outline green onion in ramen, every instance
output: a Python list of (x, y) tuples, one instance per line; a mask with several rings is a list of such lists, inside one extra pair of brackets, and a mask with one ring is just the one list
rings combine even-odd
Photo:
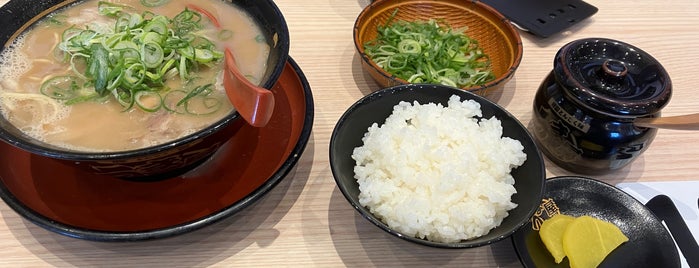
[(127, 0), (105, 1), (90, 0), (64, 8), (45, 17), (19, 36), (0, 56), (0, 112), (16, 127), (31, 136), (50, 144), (79, 151), (119, 151), (136, 149), (160, 144), (188, 135), (208, 126), (230, 114), (234, 109), (227, 98), (222, 84), (223, 52), (226, 45), (234, 52), (241, 71), (254, 83), (259, 84), (265, 70), (269, 49), (262, 36), (261, 30), (245, 12), (220, 0), (197, 1), (195, 6), (178, 1)]

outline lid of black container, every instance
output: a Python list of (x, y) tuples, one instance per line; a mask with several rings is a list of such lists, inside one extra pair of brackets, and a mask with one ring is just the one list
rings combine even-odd
[(560, 49), (556, 55), (554, 62), (554, 71), (557, 82), (563, 87), (568, 96), (581, 105), (598, 112), (615, 117), (636, 117), (654, 114), (664, 107), (669, 102), (671, 95), (671, 79), (660, 63), (649, 54), (634, 46), (620, 41), (601, 38), (589, 38), (574, 41), (567, 44)]

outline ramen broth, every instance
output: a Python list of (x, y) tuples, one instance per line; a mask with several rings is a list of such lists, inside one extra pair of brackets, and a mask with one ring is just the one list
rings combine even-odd
[[(71, 65), (56, 55), (56, 47), (61, 40), (62, 33), (70, 26), (79, 27), (102, 25), (114, 25), (114, 19), (98, 14), (98, 1), (87, 1), (58, 10), (47, 18), (65, 19), (63, 25), (56, 25), (49, 19), (43, 19), (30, 28), (5, 49), (0, 58), (0, 112), (16, 127), (31, 136), (50, 144), (79, 151), (119, 151), (136, 149), (160, 144), (191, 134), (216, 122), (232, 112), (233, 108), (226, 97), (222, 84), (222, 60), (210, 67), (197, 68), (193, 84), (186, 84), (176, 78), (166, 80), (165, 84), (169, 89), (190, 88), (208, 83), (213, 84), (213, 89), (210, 94), (221, 101), (221, 107), (211, 114), (197, 114), (174, 112), (163, 109), (151, 112), (135, 108), (127, 109), (113, 98), (99, 101), (87, 101), (69, 105), (40, 93), (40, 86), (51, 77), (72, 74)], [(231, 48), (241, 71), (254, 83), (259, 84), (264, 73), (270, 48), (263, 40), (261, 30), (245, 12), (222, 1), (210, 0), (192, 2), (217, 17), (222, 28), (228, 30), (226, 40), (221, 42), (221, 29), (217, 28), (202, 14), (203, 29), (196, 32), (208, 37), (221, 52), (226, 45)], [(139, 0), (122, 0), (109, 2), (136, 8), (133, 13), (141, 13), (146, 10), (172, 18), (185, 9), (185, 1), (171, 1), (163, 6), (147, 8), (141, 5)]]

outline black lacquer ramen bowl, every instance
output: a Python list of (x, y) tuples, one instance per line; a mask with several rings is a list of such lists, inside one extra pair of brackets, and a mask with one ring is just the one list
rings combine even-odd
[[(197, 132), (163, 144), (135, 150), (101, 153), (89, 153), (68, 150), (39, 141), (25, 134), (14, 126), (5, 117), (0, 117), (0, 139), (9, 144), (34, 154), (55, 159), (97, 174), (123, 178), (142, 180), (150, 180), (170, 177), (191, 169), (206, 160), (215, 152), (246, 123), (237, 112), (233, 112), (224, 118)], [(275, 85), (288, 60), (289, 42), (289, 35), (286, 22), (281, 12), (272, 0), (238, 0), (230, 3), (246, 12), (259, 25), (270, 48), (270, 52), (261, 86), (270, 89)], [(28, 29), (38, 20), (59, 9), (82, 1), (70, 0), (53, 0), (29, 1), (11, 0), (0, 9), (0, 44), (3, 44), (2, 50), (6, 49), (20, 33)]]

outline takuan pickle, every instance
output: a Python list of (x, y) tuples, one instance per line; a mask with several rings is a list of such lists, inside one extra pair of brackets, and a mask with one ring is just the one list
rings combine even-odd
[(621, 231), (617, 226), (612, 223), (589, 216), (574, 217), (562, 214), (558, 214), (543, 222), (539, 231), (539, 234), (543, 243), (554, 258), (555, 262), (560, 263), (567, 257), (571, 268), (591, 268), (596, 267), (615, 249), (629, 240)]

